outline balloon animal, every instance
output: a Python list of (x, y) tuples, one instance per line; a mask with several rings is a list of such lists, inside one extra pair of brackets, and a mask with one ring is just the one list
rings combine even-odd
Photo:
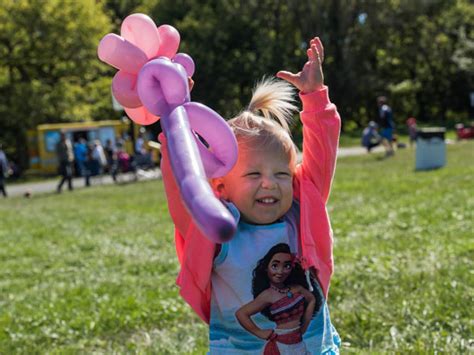
[[(98, 49), (98, 57), (104, 62), (118, 69), (112, 81), (112, 93), (134, 122), (143, 125), (152, 124), (161, 118), (161, 125), (167, 141), (170, 161), (174, 177), (179, 187), (183, 201), (201, 231), (213, 242), (220, 243), (227, 241), (233, 236), (236, 226), (234, 219), (228, 210), (215, 196), (206, 179), (225, 175), (234, 165), (237, 159), (237, 144), (234, 134), (220, 115), (203, 104), (190, 101), (188, 78), (193, 75), (195, 67), (193, 60), (189, 55), (177, 52), (180, 41), (180, 35), (176, 29), (168, 25), (157, 27), (151, 18), (143, 14), (132, 14), (123, 21), (121, 28), (121, 36), (114, 34), (107, 34), (100, 42)], [(204, 145), (195, 132), (208, 143)]]

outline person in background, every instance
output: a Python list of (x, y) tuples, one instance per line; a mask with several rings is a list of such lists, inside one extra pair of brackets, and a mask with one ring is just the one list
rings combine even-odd
[(92, 158), (95, 163), (95, 169), (93, 175), (99, 175), (103, 173), (103, 169), (107, 166), (107, 159), (105, 154), (104, 149), (100, 141), (101, 140), (95, 140), (93, 144), (92, 153)]
[(140, 155), (145, 153), (145, 141), (143, 136), (144, 136), (142, 132), (140, 132), (135, 142), (135, 154)]
[(116, 181), (117, 169), (118, 169), (117, 164), (117, 150), (113, 143), (112, 143), (111, 139), (107, 139), (104, 149), (107, 161), (107, 169), (108, 173), (110, 173), (114, 181)]
[(8, 161), (6, 155), (3, 150), (2, 145), (0, 142), (0, 191), (5, 198), (8, 196), (6, 191), (5, 184), (5, 179), (8, 175), (9, 169)]
[(374, 121), (370, 121), (368, 127), (366, 127), (363, 131), (361, 145), (367, 148), (368, 154), (375, 147), (379, 145), (380, 144), (382, 139), (377, 130), (377, 125)]
[(85, 175), (85, 163), (87, 156), (87, 144), (86, 140), (82, 137), (74, 144), (74, 155), (76, 170), (76, 174), (81, 177)]
[(394, 155), (393, 140), (393, 132), (395, 127), (393, 119), (393, 113), (391, 107), (387, 103), (387, 98), (384, 96), (379, 96), (377, 99), (377, 103), (379, 110), (379, 120), (378, 124), (380, 128), (380, 134), (382, 138), (382, 143), (385, 148), (387, 157)]
[(117, 170), (123, 173), (127, 172), (131, 170), (131, 160), (130, 155), (126, 152), (125, 147), (125, 142), (121, 139), (117, 141)]
[(59, 141), (56, 146), (56, 152), (58, 160), (59, 166), (59, 174), (61, 175), (61, 179), (57, 187), (57, 192), (60, 193), (64, 182), (68, 181), (68, 187), (69, 191), (73, 190), (72, 178), (74, 157), (72, 145), (69, 139), (67, 139), (65, 133), (61, 132)]
[(409, 140), (410, 147), (413, 146), (416, 141), (417, 133), (417, 123), (416, 118), (412, 117), (411, 117), (407, 119), (406, 123), (408, 128)]

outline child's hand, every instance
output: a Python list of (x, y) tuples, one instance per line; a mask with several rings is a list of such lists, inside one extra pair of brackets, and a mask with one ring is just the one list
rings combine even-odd
[(287, 81), (293, 85), (303, 93), (309, 93), (318, 90), (324, 86), (324, 79), (322, 69), (322, 63), (324, 59), (324, 49), (319, 37), (315, 37), (310, 42), (310, 48), (307, 50), (308, 60), (301, 71), (296, 74), (286, 71), (280, 71), (277, 73), (277, 77)]
[(189, 91), (191, 92), (193, 88), (194, 84), (194, 82), (192, 78), (190, 77), (188, 77), (188, 81)]

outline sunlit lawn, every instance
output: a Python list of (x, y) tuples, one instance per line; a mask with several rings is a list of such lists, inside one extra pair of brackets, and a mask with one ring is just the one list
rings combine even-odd
[[(178, 269), (174, 250), (172, 225), (169, 219), (161, 182), (155, 181), (127, 185), (94, 187), (60, 195), (47, 195), (0, 200), (0, 353), (158, 353), (205, 353), (207, 346), (207, 328), (180, 299), (174, 282)], [(472, 351), (472, 314), (473, 276), (474, 142), (448, 146), (448, 165), (443, 169), (425, 172), (414, 172), (414, 150), (400, 150), (393, 159), (383, 160), (377, 154), (340, 159), (329, 205), (334, 229), (336, 269), (330, 293), (332, 319), (343, 340), (343, 352), (368, 353), (394, 352), (398, 353), (441, 352), (458, 353)]]

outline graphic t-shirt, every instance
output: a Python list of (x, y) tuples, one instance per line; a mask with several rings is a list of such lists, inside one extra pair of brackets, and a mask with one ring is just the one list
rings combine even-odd
[[(277, 244), (284, 243), (290, 247), (291, 252), (298, 254), (297, 229), (299, 218), (299, 205), (295, 202), (290, 210), (281, 220), (269, 225), (254, 225), (239, 221), (239, 212), (232, 203), (227, 206), (238, 221), (238, 230), (232, 240), (227, 243), (222, 244), (220, 252), (215, 259), (211, 278), (212, 286), (210, 326), (210, 354), (261, 354), (265, 345), (266, 341), (257, 337), (241, 326), (234, 314), (239, 308), (253, 300), (252, 287), (253, 271), (260, 260)], [(328, 309), (322, 291), (315, 282), (316, 289), (313, 293), (319, 298), (318, 307), (303, 338), (306, 348), (311, 354), (330, 353), (337, 353), (340, 342), (339, 336), (330, 321)], [(275, 329), (277, 324), (260, 313), (252, 315), (252, 320), (262, 329)]]

